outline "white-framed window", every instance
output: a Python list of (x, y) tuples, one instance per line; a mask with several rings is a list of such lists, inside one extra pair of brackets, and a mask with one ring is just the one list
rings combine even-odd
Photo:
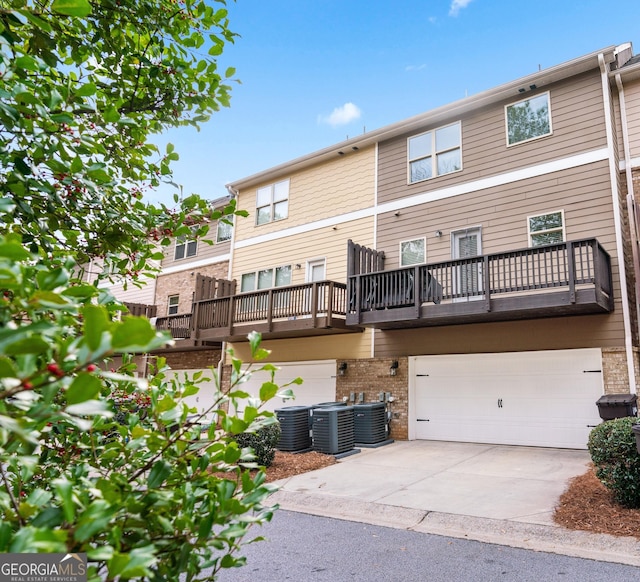
[(280, 266), (280, 267), (264, 269), (253, 272), (246, 273), (241, 276), (241, 292), (245, 292), (250, 291), (290, 285), (292, 269), (291, 265)]
[(187, 257), (194, 257), (197, 253), (197, 239), (189, 239), (185, 236), (177, 237), (176, 241), (174, 259), (179, 260), (183, 259)]
[(408, 152), (408, 183), (414, 183), (457, 171), (462, 170), (461, 135), (461, 121), (417, 135), (408, 138), (407, 148)]
[(173, 295), (168, 297), (168, 312), (167, 310), (168, 315), (171, 315), (178, 314), (179, 306), (179, 295)]
[(315, 259), (307, 261), (307, 267), (306, 278), (307, 282), (313, 282), (322, 281), (326, 279), (326, 259)]
[(225, 242), (231, 240), (233, 231), (233, 217), (227, 217), (219, 220), (217, 225), (216, 242), (220, 243)]
[(400, 267), (426, 263), (426, 239), (425, 237), (400, 242)]
[(562, 242), (565, 240), (564, 217), (564, 211), (560, 210), (538, 215), (529, 216), (527, 220), (528, 228), (529, 245), (532, 247)]
[(516, 102), (505, 107), (507, 142), (508, 146), (528, 141), (552, 134), (550, 102), (550, 94), (547, 92), (539, 95)]
[(288, 217), (289, 179), (287, 179), (258, 189), (256, 199), (256, 224), (260, 225), (275, 221), (284, 219)]

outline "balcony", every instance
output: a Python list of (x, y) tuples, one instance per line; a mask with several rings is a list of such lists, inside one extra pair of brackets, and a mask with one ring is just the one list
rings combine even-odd
[[(385, 271), (351, 274), (348, 279), (349, 291), (349, 308), (346, 319), (347, 324), (384, 329), (395, 329), (587, 314), (609, 313), (613, 310), (611, 258), (595, 238), (538, 247)], [(355, 265), (361, 256), (377, 252), (358, 247)]]
[(346, 327), (346, 284), (330, 281), (322, 281), (305, 284), (279, 287), (257, 291), (235, 294), (228, 296), (194, 301), (191, 319), (193, 332), (191, 338), (200, 341), (245, 341), (251, 331), (260, 332), (265, 339), (288, 338), (358, 332), (363, 330), (358, 326)]

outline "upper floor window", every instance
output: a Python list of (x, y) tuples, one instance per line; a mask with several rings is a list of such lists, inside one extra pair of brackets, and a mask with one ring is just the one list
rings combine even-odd
[(223, 242), (231, 240), (232, 236), (233, 228), (233, 224), (232, 217), (227, 217), (227, 218), (219, 220), (217, 226), (216, 242)]
[(442, 175), (461, 170), (462, 166), (461, 145), (461, 122), (453, 124), (408, 138), (409, 183), (418, 182)]
[(281, 267), (265, 269), (253, 272), (243, 274), (241, 278), (241, 291), (245, 292), (289, 285), (291, 284), (291, 275), (292, 269), (291, 265), (281, 266)]
[(174, 258), (176, 260), (182, 259), (186, 257), (191, 257), (197, 255), (197, 240), (188, 240), (186, 236), (181, 236), (176, 239), (175, 253)]
[(565, 240), (563, 211), (556, 211), (550, 213), (533, 216), (528, 217), (528, 223), (529, 243), (532, 247), (561, 242)]
[(417, 264), (422, 264), (426, 262), (426, 238), (419, 238), (400, 242), (400, 266), (402, 267)]
[(178, 313), (179, 305), (179, 295), (173, 295), (168, 297), (168, 315), (173, 315)]
[(537, 96), (520, 101), (506, 107), (507, 144), (512, 145), (551, 134), (550, 96), (548, 92)]
[(287, 218), (288, 214), (289, 182), (288, 179), (258, 189), (256, 201), (256, 224), (259, 225)]

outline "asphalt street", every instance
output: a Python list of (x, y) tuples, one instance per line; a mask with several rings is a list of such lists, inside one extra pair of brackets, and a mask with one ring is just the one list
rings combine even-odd
[(640, 568), (632, 566), (509, 547), (400, 529), (391, 528), (279, 510), (271, 523), (253, 529), (251, 538), (262, 534), (268, 540), (245, 546), (243, 553), (249, 559), (243, 568), (222, 571), (217, 579), (221, 582), (265, 582), (289, 580), (299, 582), (374, 582), (492, 582), (496, 581), (539, 582), (637, 582), (640, 578)]

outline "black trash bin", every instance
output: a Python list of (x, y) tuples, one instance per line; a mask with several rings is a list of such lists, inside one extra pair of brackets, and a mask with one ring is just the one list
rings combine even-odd
[(635, 394), (624, 393), (620, 394), (608, 394), (604, 395), (598, 399), (597, 404), (599, 411), (600, 418), (604, 420), (608, 420), (625, 417), (636, 416), (637, 412), (637, 408), (636, 404), (637, 398)]

